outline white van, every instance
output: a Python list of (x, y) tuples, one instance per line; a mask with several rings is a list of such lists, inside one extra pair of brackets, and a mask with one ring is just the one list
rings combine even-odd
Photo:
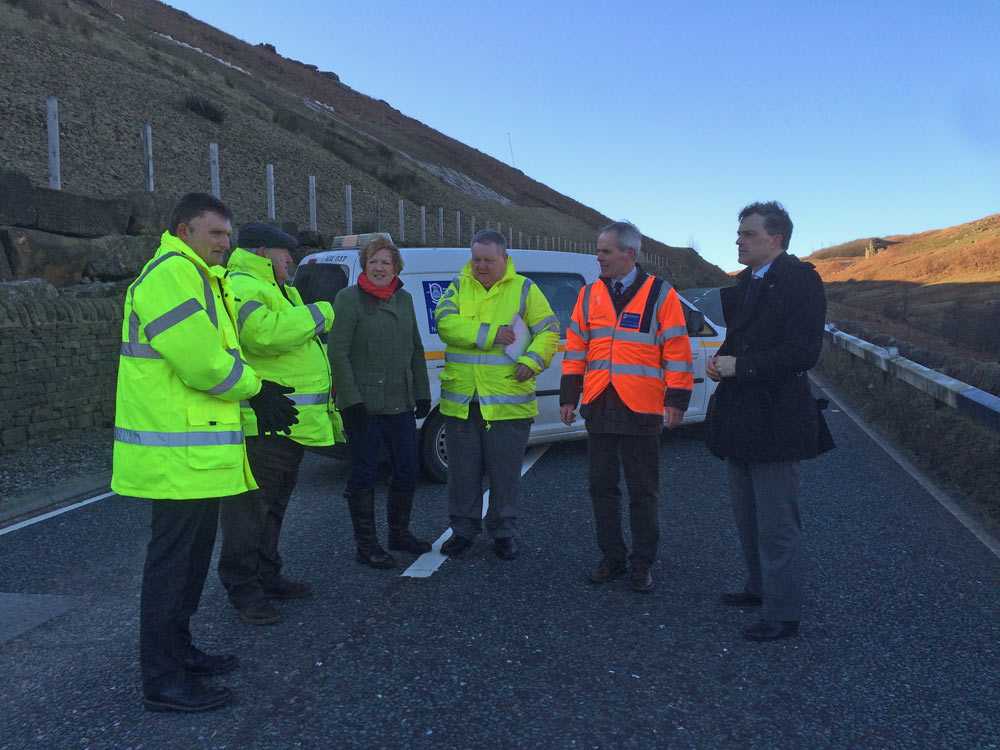
[[(531, 429), (529, 444), (581, 438), (587, 434), (580, 418), (571, 426), (564, 425), (559, 418), (559, 385), (568, 324), (580, 289), (598, 278), (599, 269), (595, 256), (565, 252), (510, 249), (508, 253), (518, 273), (530, 278), (540, 288), (561, 323), (560, 343), (549, 368), (536, 378), (539, 413)], [(469, 248), (400, 248), (404, 266), (400, 278), (413, 299), (426, 356), (432, 399), (432, 412), (418, 425), (421, 466), (426, 476), (437, 481), (447, 481), (447, 457), (444, 438), (444, 420), (438, 409), (440, 387), (439, 374), (444, 367), (445, 346), (437, 334), (433, 314), (439, 299), (470, 258)], [(360, 250), (374, 235), (355, 235), (335, 238), (332, 250), (310, 254), (299, 262), (292, 282), (306, 303), (322, 300), (331, 301), (340, 290), (355, 283), (362, 270), (359, 260)], [(709, 398), (716, 384), (705, 377), (705, 359), (716, 351), (724, 339), (724, 330), (707, 319), (681, 297), (688, 325), (694, 368), (694, 390), (683, 423), (703, 422)]]

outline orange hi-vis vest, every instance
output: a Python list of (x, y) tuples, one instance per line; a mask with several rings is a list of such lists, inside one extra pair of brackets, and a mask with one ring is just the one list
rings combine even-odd
[(582, 403), (591, 403), (611, 384), (627, 407), (636, 413), (663, 414), (666, 389), (693, 390), (693, 369), (690, 345), (682, 306), (676, 293), (668, 282), (649, 275), (639, 290), (617, 317), (609, 289), (602, 279), (581, 288), (568, 329), (566, 348), (563, 363), (563, 375), (584, 375)]

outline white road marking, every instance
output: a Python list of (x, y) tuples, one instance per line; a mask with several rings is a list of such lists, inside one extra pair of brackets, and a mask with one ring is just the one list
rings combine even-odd
[(814, 373), (810, 373), (810, 377), (836, 400), (841, 410), (919, 484), (947, 510), (985, 546), (996, 556), (1000, 558), (1000, 541), (993, 537), (986, 527), (962, 509), (943, 491), (938, 487), (930, 477), (912, 463), (899, 451), (883, 438), (866, 422), (864, 418), (851, 407), (824, 378), (819, 377)]
[[(400, 576), (423, 578), (430, 577), (448, 557), (440, 553), (441, 545), (452, 536), (452, 531), (449, 526), (433, 544), (431, 551), (420, 555)], [(527, 451), (522, 465), (521, 476), (523, 476), (546, 451), (548, 444), (543, 444), (531, 448)], [(484, 519), (488, 508), (489, 490), (483, 494), (483, 517)]]
[(78, 508), (114, 495), (114, 492), (107, 492), (102, 494), (74, 504), (26, 520), (0, 530), (0, 536), (27, 526), (43, 521), (47, 519)]

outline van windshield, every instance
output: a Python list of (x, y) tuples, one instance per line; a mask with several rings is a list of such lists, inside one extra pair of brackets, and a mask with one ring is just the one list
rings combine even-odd
[(303, 300), (307, 304), (319, 301), (326, 301), (332, 304), (337, 293), (348, 285), (348, 270), (346, 266), (329, 263), (312, 263), (298, 266), (292, 284), (300, 294)]

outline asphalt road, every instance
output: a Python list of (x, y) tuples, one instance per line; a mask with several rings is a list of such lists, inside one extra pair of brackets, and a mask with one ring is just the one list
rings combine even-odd
[[(21, 616), (26, 630), (0, 644), (0, 747), (5, 748), (403, 748), (1000, 748), (1000, 562), (840, 412), (827, 412), (839, 449), (802, 466), (803, 512), (809, 559), (807, 608), (798, 638), (767, 644), (746, 644), (737, 633), (755, 614), (720, 607), (717, 594), (742, 586), (741, 562), (721, 464), (706, 452), (697, 429), (683, 429), (662, 439), (661, 545), (654, 593), (633, 594), (623, 579), (601, 587), (588, 584), (584, 574), (598, 559), (585, 480), (585, 442), (554, 444), (524, 477), (520, 521), (523, 556), (508, 564), (494, 558), (485, 540), (423, 579), (357, 566), (342, 492), (346, 465), (309, 455), (286, 524), (283, 547), (289, 575), (313, 581), (315, 597), (278, 604), (284, 620), (268, 628), (243, 625), (230, 608), (213, 571), (192, 628), (198, 645), (208, 650), (237, 652), (242, 668), (217, 680), (234, 689), (233, 705), (204, 715), (149, 714), (141, 706), (137, 657), (138, 595), (149, 517), (145, 502), (112, 497), (0, 537), (0, 604)], [(444, 487), (421, 486), (413, 529), (434, 539), (447, 525)]]

